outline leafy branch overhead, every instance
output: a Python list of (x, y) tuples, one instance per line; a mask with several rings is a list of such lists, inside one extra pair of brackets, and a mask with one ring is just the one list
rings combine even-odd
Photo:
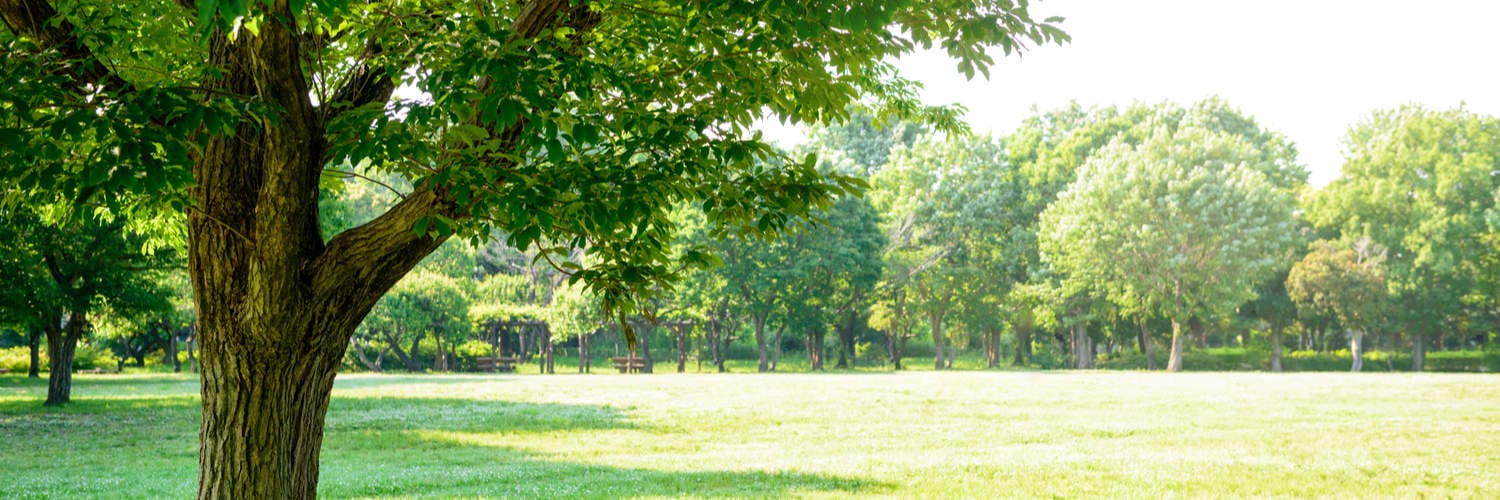
[[(843, 121), (852, 109), (871, 109), (880, 119), (920, 119), (946, 130), (960, 130), (959, 109), (921, 104), (915, 83), (898, 76), (890, 60), (920, 48), (942, 48), (968, 76), (988, 72), (994, 46), (1008, 53), (1036, 44), (1068, 41), (1053, 19), (1033, 21), (1024, 2), (776, 2), (552, 1), (514, 2), (388, 1), (380, 2), (215, 0), (123, 3), (107, 6), (52, 5), (44, 0), (6, 0), (0, 6), (13, 33), (6, 51), (19, 55), (4, 76), (16, 91), (2, 98), (15, 119), (0, 126), (7, 172), (28, 189), (49, 189), (85, 202), (182, 210), (194, 181), (187, 166), (210, 146), (209, 139), (249, 127), (320, 129), (318, 158), (299, 167), (322, 169), (336, 163), (363, 164), (413, 180), (412, 209), (401, 222), (424, 237), (482, 239), (495, 228), (520, 248), (548, 241), (589, 249), (598, 264), (576, 275), (620, 307), (631, 293), (662, 284), (672, 268), (666, 260), (672, 225), (665, 213), (678, 202), (702, 200), (712, 223), (766, 235), (862, 186), (855, 178), (818, 173), (811, 162), (788, 158), (760, 141), (749, 125), (766, 112), (792, 123)], [(82, 23), (106, 18), (127, 20), (142, 27), (103, 35), (48, 21), (54, 17)], [(57, 63), (80, 69), (66, 75), (46, 70)], [(215, 57), (231, 47), (244, 53), (240, 59)], [(310, 172), (266, 172), (271, 176), (303, 177)], [(224, 82), (240, 72), (252, 82)]]

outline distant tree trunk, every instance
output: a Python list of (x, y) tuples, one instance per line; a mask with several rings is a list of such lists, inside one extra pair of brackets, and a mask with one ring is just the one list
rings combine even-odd
[(903, 369), (902, 362), (902, 358), (904, 342), (900, 333), (894, 332), (886, 335), (888, 356), (893, 365), (893, 369), (898, 371)]
[(80, 313), (69, 313), (66, 325), (60, 328), (50, 322), (45, 328), (47, 338), (50, 369), (48, 395), (44, 403), (45, 406), (56, 406), (65, 404), (70, 402), (72, 375), (77, 343), (81, 338), (86, 327), (86, 320)]
[(786, 325), (780, 325), (774, 334), (771, 348), (772, 350), (772, 357), (770, 367), (770, 371), (775, 371), (778, 369), (780, 360), (782, 355), (782, 347), (783, 335), (786, 329)]
[(1411, 363), (1411, 371), (1420, 373), (1425, 369), (1425, 335), (1418, 333), (1411, 333), (1412, 348)]
[(717, 367), (719, 372), (723, 373), (723, 367), (720, 356), (719, 326), (717, 322), (710, 322), (705, 333), (709, 348), (709, 353), (711, 364)]
[(1182, 370), (1183, 366), (1183, 354), (1185, 339), (1184, 325), (1177, 319), (1173, 319), (1172, 324), (1173, 329), (1172, 342), (1167, 368), (1168, 372), (1178, 372)]
[(770, 367), (767, 349), (767, 343), (765, 335), (765, 325), (768, 314), (760, 313), (755, 313), (752, 317), (755, 338), (758, 354), (758, 371), (762, 373), (770, 371)]
[(1157, 363), (1153, 341), (1146, 323), (1145, 319), (1138, 319), (1137, 324), (1139, 332), (1138, 337), (1138, 346), (1140, 351), (1146, 358), (1148, 370), (1157, 370)]
[(423, 335), (419, 335), (411, 341), (411, 350), (409, 356), (402, 356), (401, 348), (396, 348), (396, 357), (401, 357), (401, 362), (407, 364), (407, 371), (414, 372), (422, 372), (422, 355), (416, 349), (422, 347), (422, 341)]
[(999, 328), (991, 327), (986, 330), (986, 340), (985, 344), (986, 358), (986, 367), (991, 369), (996, 368), (1001, 364), (1001, 356), (1000, 349), (1002, 332)]
[(1348, 333), (1350, 337), (1351, 367), (1351, 372), (1360, 372), (1362, 369), (1363, 342), (1364, 332), (1361, 330), (1350, 330)]
[(170, 328), (167, 328), (169, 337), (166, 355), (170, 360), (174, 373), (181, 373), (181, 362), (178, 358), (178, 348), (177, 333)]
[(1271, 345), (1272, 349), (1271, 358), (1271, 372), (1282, 372), (1282, 328), (1273, 327), (1271, 330)]
[(809, 371), (816, 371), (819, 369), (817, 365), (817, 353), (814, 347), (815, 343), (813, 330), (809, 329), (805, 334), (806, 354), (809, 366)]
[(1071, 344), (1074, 361), (1073, 369), (1087, 369), (1091, 368), (1092, 355), (1090, 345), (1090, 340), (1085, 322), (1080, 321), (1070, 327), (1071, 336)]
[(641, 336), (639, 343), (641, 350), (643, 361), (643, 367), (640, 373), (649, 374), (654, 373), (654, 362), (651, 351), (651, 345), (652, 326), (646, 326), (638, 329)]
[(850, 368), (855, 355), (855, 332), (857, 317), (857, 312), (850, 311), (847, 315), (844, 321), (837, 326), (837, 332), (839, 339), (840, 346), (839, 353), (839, 359), (836, 365), (836, 369), (846, 369)]
[(1189, 321), (1189, 324), (1192, 335), (1196, 342), (1196, 346), (1200, 349), (1205, 349), (1208, 347), (1207, 342), (1207, 334), (1206, 329), (1202, 322), (1197, 316), (1192, 316)]
[(677, 344), (677, 373), (685, 373), (687, 348), (686, 343), (687, 337), (687, 333), (682, 326), (677, 326), (676, 336)]
[(544, 326), (539, 333), (538, 337), (542, 344), (543, 353), (542, 358), (544, 364), (543, 369), (543, 373), (550, 374), (555, 374), (555, 346), (550, 329)]
[(28, 370), (28, 378), (39, 378), (40, 360), (39, 356), (40, 346), (40, 341), (43, 335), (42, 330), (34, 327), (28, 330), (28, 343), (30, 358), (30, 362)]
[(584, 332), (579, 334), (578, 341), (579, 373), (591, 373), (591, 361), (590, 357), (592, 332)]
[(945, 341), (943, 327), (943, 317), (944, 315), (942, 311), (933, 311), (929, 313), (929, 323), (932, 329), (932, 335), (934, 351), (934, 365), (936, 370), (941, 370), (946, 368), (945, 359)]
[(1017, 344), (1014, 362), (1014, 366), (1024, 366), (1028, 364), (1032, 353), (1032, 330), (1028, 327), (1026, 328), (1016, 328)]

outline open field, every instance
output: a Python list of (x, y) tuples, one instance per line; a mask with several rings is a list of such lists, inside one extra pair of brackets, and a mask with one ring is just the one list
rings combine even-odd
[[(1492, 375), (1067, 372), (884, 373), (680, 375), (341, 376), (328, 419), (320, 492), (323, 497), (714, 497), (733, 496), (864, 497), (1258, 497), (1281, 496), (1498, 498), (1500, 490), (1500, 379)], [(5, 498), (189, 497), (196, 488), (197, 379), (184, 375), (80, 375), (75, 379), (74, 404), (62, 410), (41, 408), (46, 382), (0, 375), (0, 480)]]

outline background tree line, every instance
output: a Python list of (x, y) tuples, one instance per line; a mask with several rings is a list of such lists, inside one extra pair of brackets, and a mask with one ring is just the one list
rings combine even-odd
[[(975, 357), (978, 366), (1191, 368), (1192, 351), (1202, 368), (1255, 368), (1327, 366), (1331, 355), (1357, 371), (1366, 357), (1422, 371), (1429, 350), (1478, 349), (1492, 345), (1500, 315), (1500, 161), (1496, 119), (1459, 109), (1439, 111), (1413, 106), (1378, 112), (1350, 128), (1343, 176), (1321, 189), (1312, 189), (1293, 145), (1220, 99), (1185, 106), (1168, 103), (1037, 112), (1004, 137), (949, 134), (858, 113), (847, 125), (821, 128), (786, 157), (817, 156), (819, 171), (857, 179), (868, 187), (864, 196), (846, 195), (811, 215), (787, 221), (788, 233), (768, 241), (705, 222), (715, 200), (677, 206), (670, 216), (679, 230), (670, 247), (674, 258), (713, 264), (687, 270), (680, 285), (657, 288), (643, 315), (625, 321), (652, 347), (726, 371), (728, 359), (749, 358), (761, 372), (778, 370), (786, 353), (795, 351), (799, 367), (907, 366), (912, 355), (931, 356), (934, 369), (951, 369), (959, 356)], [(385, 295), (357, 329), (344, 363), (348, 370), (470, 371), (478, 358), (507, 354), (551, 372), (559, 355), (584, 370), (630, 351), (617, 318), (606, 316), (598, 298), (569, 279), (588, 264), (583, 254), (514, 249), (502, 234), (477, 246), (454, 240), (443, 245)], [(148, 228), (70, 218), (45, 204), (16, 204), (5, 207), (3, 313), (12, 369), (36, 369), (48, 359), (69, 359), (74, 344), (85, 343), (89, 365), (144, 366), (148, 358), (175, 366), (191, 358), (193, 315), (179, 250), (142, 239)], [(337, 234), (386, 212), (411, 186), (396, 175), (345, 164), (346, 175), (323, 182), (324, 233)]]

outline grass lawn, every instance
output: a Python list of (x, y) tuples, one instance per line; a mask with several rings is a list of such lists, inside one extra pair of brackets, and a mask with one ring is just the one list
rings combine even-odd
[[(320, 490), (323, 497), (915, 497), (1402, 497), (1500, 498), (1500, 378), (1494, 375), (1435, 374), (1036, 372), (738, 374), (420, 376), (341, 375), (327, 423)], [(196, 378), (184, 375), (78, 375), (73, 406), (44, 410), (45, 382), (0, 375), (0, 496), (7, 498), (185, 498), (195, 492), (198, 410)]]

